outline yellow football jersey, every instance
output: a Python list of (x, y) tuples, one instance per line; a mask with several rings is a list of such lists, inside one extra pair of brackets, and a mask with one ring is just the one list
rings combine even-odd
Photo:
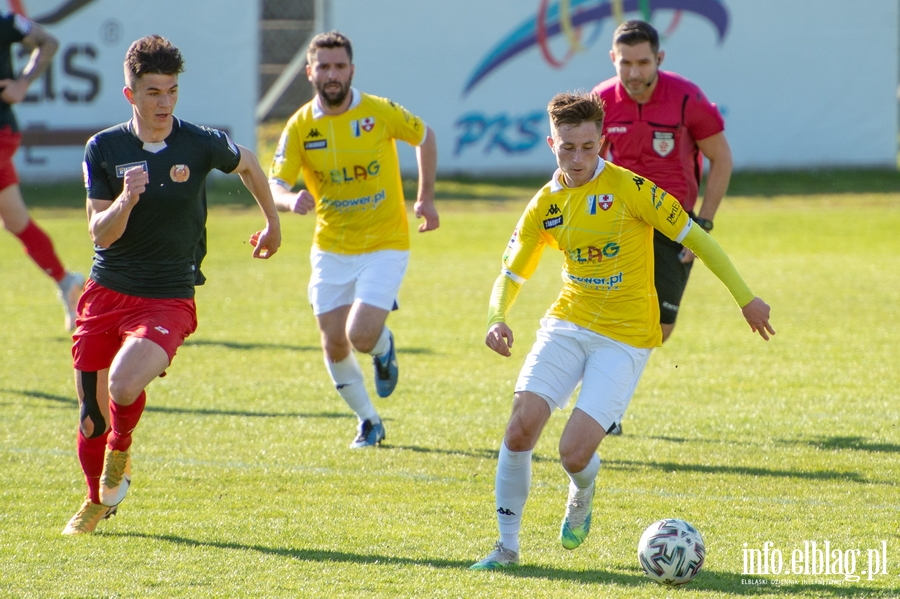
[(325, 115), (316, 97), (297, 111), (285, 126), (268, 176), (292, 188), (302, 170), (304, 185), (316, 199), (316, 227), (312, 245), (322, 250), (342, 254), (357, 254), (388, 249), (409, 250), (409, 233), (395, 139), (417, 146), (425, 140), (427, 128), (423, 121), (392, 101), (362, 93), (351, 87), (352, 98), (349, 109), (338, 116)]
[(654, 281), (653, 229), (658, 229), (671, 239), (681, 240), (690, 228), (690, 219), (677, 200), (648, 180), (628, 170), (601, 160), (593, 179), (577, 188), (564, 188), (560, 171), (530, 201), (513, 234), (503, 258), (504, 274), (520, 284), (534, 273), (544, 249), (548, 247), (561, 250), (564, 256), (562, 272), (563, 286), (559, 296), (546, 315), (562, 319), (635, 347), (655, 347), (661, 344), (658, 301)]

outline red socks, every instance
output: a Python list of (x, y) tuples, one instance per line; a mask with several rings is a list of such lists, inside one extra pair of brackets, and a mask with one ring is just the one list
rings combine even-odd
[(145, 407), (146, 401), (146, 391), (142, 392), (132, 404), (125, 406), (110, 401), (110, 409), (111, 431), (107, 438), (107, 444), (110, 450), (125, 451), (129, 449), (132, 441), (132, 432), (136, 427)]
[(24, 245), (26, 252), (42, 270), (58, 282), (62, 280), (66, 273), (65, 269), (56, 254), (51, 240), (47, 234), (35, 224), (33, 220), (31, 219), (25, 229), (16, 235)]
[(89, 498), (94, 503), (100, 503), (99, 492), (99, 480), (101, 476), (103, 468), (105, 447), (106, 447), (106, 435), (102, 435), (92, 438), (85, 437), (79, 429), (77, 437), (77, 452), (80, 464), (84, 473), (89, 492)]

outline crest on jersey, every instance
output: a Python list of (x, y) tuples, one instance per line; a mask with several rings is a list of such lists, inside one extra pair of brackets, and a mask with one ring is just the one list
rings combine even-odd
[(587, 196), (588, 204), (588, 214), (592, 215), (596, 215), (598, 206), (602, 211), (608, 211), (612, 205), (614, 200), (613, 194), (603, 194), (601, 195), (591, 195)]
[(184, 164), (176, 164), (171, 167), (170, 172), (170, 177), (174, 183), (175, 182), (180, 183), (185, 182), (189, 179), (190, 175), (190, 170), (188, 166)]
[(355, 137), (360, 137), (363, 132), (371, 132), (374, 127), (375, 123), (374, 117), (365, 117), (365, 118), (352, 121), (351, 126), (352, 135)]
[(659, 156), (664, 157), (668, 156), (674, 148), (674, 133), (670, 132), (666, 132), (654, 131), (652, 145), (654, 150)]

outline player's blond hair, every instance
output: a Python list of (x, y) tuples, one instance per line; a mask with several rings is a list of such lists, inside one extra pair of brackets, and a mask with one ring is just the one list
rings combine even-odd
[(595, 94), (587, 92), (566, 92), (555, 95), (548, 104), (547, 111), (554, 130), (558, 130), (561, 125), (579, 125), (584, 122), (593, 122), (601, 132), (605, 113), (603, 101)]

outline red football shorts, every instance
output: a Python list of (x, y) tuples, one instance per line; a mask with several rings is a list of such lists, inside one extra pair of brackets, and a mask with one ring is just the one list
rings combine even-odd
[(0, 191), (8, 187), (19, 182), (13, 160), (13, 158), (20, 144), (22, 134), (11, 131), (7, 126), (0, 130)]
[(74, 345), (72, 349), (74, 368), (81, 371), (92, 372), (108, 368), (127, 337), (146, 338), (156, 343), (167, 353), (170, 363), (186, 338), (196, 330), (197, 323), (195, 303), (193, 299), (163, 299), (143, 298), (122, 294), (104, 287), (89, 279), (78, 304), (77, 327), (73, 334)]

